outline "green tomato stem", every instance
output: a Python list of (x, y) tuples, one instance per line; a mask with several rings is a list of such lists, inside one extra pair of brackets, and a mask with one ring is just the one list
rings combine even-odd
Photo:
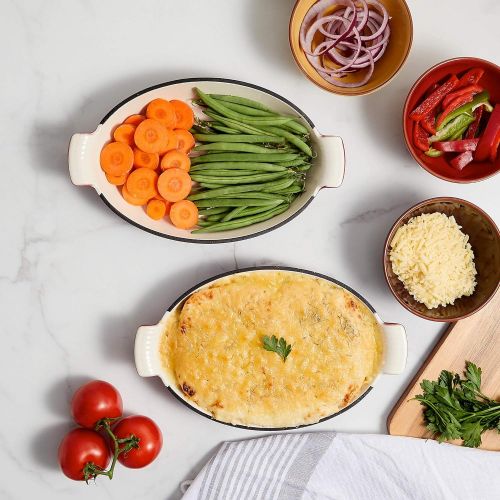
[(114, 418), (105, 418), (97, 422), (95, 429), (97, 431), (104, 430), (111, 440), (113, 444), (113, 456), (110, 467), (106, 470), (102, 469), (91, 462), (86, 463), (83, 470), (85, 480), (88, 484), (89, 479), (95, 479), (99, 475), (107, 476), (109, 479), (113, 479), (114, 469), (119, 456), (128, 452), (133, 449), (138, 449), (140, 438), (131, 433), (128, 437), (119, 439), (114, 433), (111, 428), (111, 423), (118, 419)]

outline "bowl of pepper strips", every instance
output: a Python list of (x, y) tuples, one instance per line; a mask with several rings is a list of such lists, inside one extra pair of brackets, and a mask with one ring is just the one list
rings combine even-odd
[(462, 57), (444, 61), (432, 67), (420, 77), (411, 89), (406, 100), (403, 113), (403, 125), (406, 144), (411, 154), (422, 167), (435, 176), (448, 181), (460, 183), (478, 182), (494, 175), (500, 171), (500, 67), (493, 63), (477, 58)]

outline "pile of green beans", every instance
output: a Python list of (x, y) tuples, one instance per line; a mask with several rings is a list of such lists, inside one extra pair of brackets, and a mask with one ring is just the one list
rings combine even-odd
[(198, 99), (195, 103), (201, 106), (210, 120), (198, 120), (191, 130), (198, 144), (193, 150), (198, 155), (192, 157), (190, 174), (193, 181), (199, 183), (188, 198), (199, 207), (199, 228), (192, 233), (202, 233), (232, 230), (265, 221), (286, 211), (297, 196), (304, 191), (307, 172), (311, 166), (314, 155), (310, 145), (308, 130), (298, 118), (277, 114), (259, 102), (246, 98), (228, 95), (206, 94), (197, 88)]

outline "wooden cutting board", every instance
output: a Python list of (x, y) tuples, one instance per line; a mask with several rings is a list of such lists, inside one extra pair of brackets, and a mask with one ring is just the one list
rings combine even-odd
[[(411, 400), (414, 396), (422, 392), (419, 384), (423, 379), (436, 380), (441, 370), (445, 369), (462, 374), (465, 367), (465, 360), (472, 361), (482, 368), (482, 392), (495, 399), (500, 400), (500, 291), (484, 308), (474, 315), (450, 325), (436, 345), (389, 415), (387, 425), (389, 434), (422, 438), (432, 438), (432, 433), (426, 430), (423, 418), (423, 408), (418, 401)], [(483, 434), (481, 449), (500, 451), (500, 433), (493, 431), (488, 431)], [(454, 441), (453, 444), (460, 444), (460, 441)]]

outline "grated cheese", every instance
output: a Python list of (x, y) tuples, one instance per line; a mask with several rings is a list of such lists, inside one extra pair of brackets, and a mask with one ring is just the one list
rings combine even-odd
[(397, 230), (391, 243), (390, 258), (394, 272), (402, 282), (407, 291), (419, 302), (423, 303), (430, 309), (451, 304), (460, 297), (473, 295), (476, 284), (475, 277), (477, 273), (475, 268), (473, 251), (468, 241), (469, 237), (461, 231), (453, 216), (449, 217), (442, 213), (438, 212), (430, 214), (423, 214), (411, 219)]

